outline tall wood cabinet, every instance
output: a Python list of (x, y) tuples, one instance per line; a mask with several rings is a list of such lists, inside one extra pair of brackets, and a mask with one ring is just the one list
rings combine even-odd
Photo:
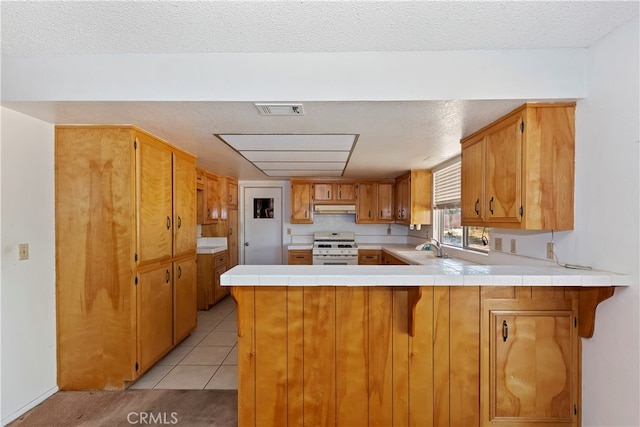
[(558, 103), (554, 104), (526, 104), (461, 141), (462, 147), (462, 185), (461, 189), (462, 225), (539, 230), (564, 230), (573, 229), (575, 133), (575, 103)]
[(56, 283), (58, 362), (58, 386), (63, 390), (98, 389), (120, 389), (143, 373), (195, 327), (195, 292), (196, 210), (195, 157), (133, 126), (57, 126), (55, 146)]

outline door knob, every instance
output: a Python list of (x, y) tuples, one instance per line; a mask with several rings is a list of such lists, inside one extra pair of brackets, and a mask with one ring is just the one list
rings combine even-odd
[(244, 244), (245, 246), (249, 246), (249, 242), (245, 242)]

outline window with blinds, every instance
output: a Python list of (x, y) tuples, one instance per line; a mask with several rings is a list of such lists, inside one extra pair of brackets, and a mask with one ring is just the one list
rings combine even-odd
[(434, 209), (448, 209), (460, 207), (461, 199), (461, 162), (454, 163), (454, 164), (434, 172)]
[(434, 219), (434, 236), (445, 245), (484, 252), (488, 252), (489, 236), (489, 229), (481, 227), (466, 227), (461, 225), (461, 161), (456, 162), (434, 172), (433, 177), (434, 185), (433, 189)]

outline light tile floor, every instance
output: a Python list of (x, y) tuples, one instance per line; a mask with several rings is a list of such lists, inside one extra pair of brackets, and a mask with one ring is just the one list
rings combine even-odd
[(197, 311), (197, 326), (195, 331), (132, 385), (129, 389), (237, 389), (237, 324), (235, 304), (231, 297), (227, 296), (207, 311)]

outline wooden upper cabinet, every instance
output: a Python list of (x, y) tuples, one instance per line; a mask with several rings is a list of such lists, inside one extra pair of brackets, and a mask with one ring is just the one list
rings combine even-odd
[(469, 223), (479, 221), (484, 221), (485, 215), (484, 178), (485, 180), (485, 139), (483, 135), (463, 146), (461, 161), (461, 205), (462, 219), (463, 223)]
[(536, 425), (579, 426), (579, 417), (577, 412), (579, 372), (579, 343), (577, 323), (577, 300), (483, 300), (481, 339), (482, 350), (481, 355), (481, 425)]
[(313, 193), (313, 200), (315, 204), (321, 204), (325, 203), (330, 204), (348, 204), (355, 203), (356, 199), (356, 183), (350, 182), (322, 181), (314, 180), (312, 181)]
[(488, 223), (519, 223), (521, 219), (520, 210), (522, 205), (521, 194), (521, 172), (522, 158), (521, 154), (522, 142), (522, 135), (521, 126), (523, 120), (521, 115), (514, 115), (504, 122), (492, 132), (486, 136), (485, 144), (486, 156), (486, 167), (487, 173), (485, 177), (486, 194), (486, 204), (485, 218)]
[(394, 182), (361, 182), (356, 185), (356, 223), (390, 223), (394, 221), (393, 212), (393, 196)]
[(177, 152), (173, 154), (173, 189), (174, 235), (174, 256), (179, 256), (187, 254), (192, 254), (196, 249), (196, 217), (197, 213), (196, 200), (195, 165), (195, 158)]
[(558, 103), (554, 104), (526, 104), (461, 141), (462, 147), (462, 225), (528, 229), (533, 230), (573, 230), (575, 135), (575, 103)]
[(432, 223), (432, 201), (433, 197), (432, 180), (432, 172), (429, 170), (412, 170), (396, 179), (395, 189), (396, 191), (395, 222), (402, 224), (416, 224), (427, 225)]
[(390, 223), (394, 221), (394, 183), (377, 183), (377, 206), (376, 213), (378, 222)]
[(172, 257), (173, 233), (174, 220), (172, 210), (172, 151), (171, 147), (140, 132), (136, 136), (137, 187), (138, 225), (138, 261), (142, 263)]
[(290, 201), (291, 217), (290, 219), (291, 223), (304, 223), (308, 224), (313, 223), (313, 211), (311, 187), (312, 187), (311, 182), (299, 182), (291, 181)]
[(333, 183), (313, 183), (313, 199), (316, 203), (326, 201), (333, 201)]
[(335, 197), (334, 197), (337, 202), (351, 203), (355, 203), (356, 197), (356, 185), (352, 183), (339, 183), (334, 185), (335, 191)]
[(354, 222), (358, 223), (376, 223), (377, 198), (377, 184), (373, 183), (358, 183), (357, 188), (356, 217)]
[(220, 205), (218, 185), (218, 178), (217, 176), (207, 172), (205, 175), (206, 188), (204, 198), (204, 207), (203, 211), (204, 217), (203, 224), (209, 224), (216, 223), (220, 218)]
[(236, 179), (227, 177), (227, 195), (228, 199), (227, 204), (227, 210), (238, 210), (238, 184)]

